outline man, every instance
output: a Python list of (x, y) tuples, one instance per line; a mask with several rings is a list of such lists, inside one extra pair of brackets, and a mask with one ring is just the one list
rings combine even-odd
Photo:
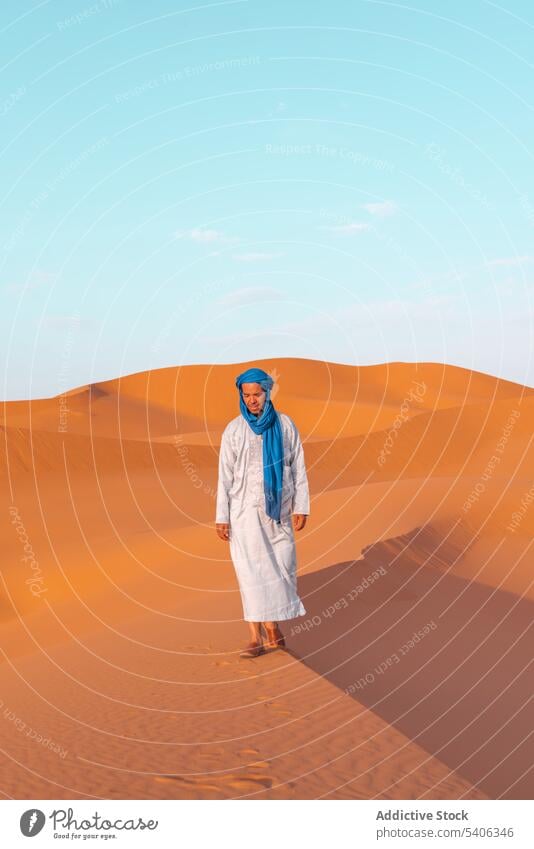
[[(307, 613), (296, 589), (296, 554), (294, 532), (304, 529), (309, 512), (309, 492), (302, 444), (298, 430), (288, 415), (276, 411), (270, 397), (273, 380), (263, 369), (251, 368), (239, 375), (235, 381), (239, 393), (240, 415), (230, 421), (223, 432), (219, 457), (219, 471), (216, 512), (216, 531), (221, 540), (229, 540), (231, 555), (239, 585), (245, 621), (249, 624), (251, 641), (241, 653), (241, 657), (256, 657), (269, 648), (285, 648), (285, 641), (278, 625), (278, 620), (287, 620)], [(268, 640), (263, 641), (262, 627)]]

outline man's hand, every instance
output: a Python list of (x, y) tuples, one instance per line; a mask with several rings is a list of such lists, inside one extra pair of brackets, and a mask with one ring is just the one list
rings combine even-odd
[(221, 540), (225, 541), (229, 541), (229, 523), (216, 523), (216, 530), (217, 534)]
[(299, 531), (303, 529), (306, 523), (307, 518), (307, 514), (292, 514), (293, 524), (294, 530)]

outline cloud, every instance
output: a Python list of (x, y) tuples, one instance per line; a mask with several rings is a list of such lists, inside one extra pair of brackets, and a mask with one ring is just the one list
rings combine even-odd
[(356, 222), (340, 225), (324, 225), (319, 227), (319, 229), (325, 229), (334, 232), (343, 233), (348, 234), (368, 230), (370, 226), (366, 223)]
[(388, 201), (364, 204), (364, 208), (372, 215), (375, 215), (381, 217), (388, 217), (396, 213), (397, 209), (397, 205), (392, 201)]
[(96, 330), (102, 323), (96, 319), (90, 318), (82, 318), (78, 315), (49, 315), (44, 317), (38, 322), (38, 326), (45, 329), (60, 330), (70, 327), (73, 331), (82, 330)]
[(517, 266), (534, 261), (534, 257), (530, 255), (524, 255), (522, 256), (508, 257), (502, 258), (498, 258), (485, 262), (486, 266)]
[(288, 109), (288, 104), (283, 101), (279, 101), (274, 108), (274, 111), (270, 111), (268, 114), (268, 117), (273, 117), (282, 113), (286, 113)]
[(59, 275), (54, 272), (49, 272), (37, 269), (30, 273), (25, 281), (19, 281), (6, 284), (6, 291), (13, 292), (23, 292), (29, 290), (34, 290), (44, 286), (52, 286), (57, 280)]
[(506, 314), (510, 315), (511, 308), (514, 307), (518, 309), (520, 315), (525, 315), (525, 309), (529, 309), (532, 299), (531, 291), (534, 291), (534, 284), (529, 278), (523, 279), (517, 276), (506, 275), (502, 279), (492, 281), (488, 294), (507, 299), (513, 298), (513, 302), (509, 301), (505, 304), (500, 305), (506, 309)]
[(229, 237), (216, 229), (202, 228), (193, 228), (188, 230), (178, 230), (175, 234), (175, 238), (180, 239), (187, 239), (194, 242), (207, 244), (218, 243), (234, 243), (240, 240), (236, 237)]
[(234, 260), (241, 262), (256, 262), (267, 261), (272, 259), (284, 255), (280, 253), (258, 252), (247, 252), (249, 253), (237, 254), (232, 255)]
[[(406, 290), (414, 290), (417, 292), (424, 292), (428, 293), (432, 296), (440, 292), (447, 292), (452, 284), (462, 284), (466, 281), (472, 278), (472, 272), (462, 269), (454, 268), (447, 271), (431, 274), (426, 274), (417, 279), (412, 283), (406, 285)], [(459, 290), (463, 291), (464, 287)]]
[(457, 295), (443, 294), (420, 300), (406, 300), (395, 298), (383, 301), (363, 302), (352, 301), (343, 306), (319, 311), (310, 311), (307, 315), (297, 316), (276, 327), (259, 327), (251, 331), (247, 329), (239, 330), (218, 336), (201, 337), (201, 341), (224, 346), (230, 346), (244, 342), (269, 340), (273, 345), (279, 345), (281, 337), (296, 340), (303, 344), (311, 340), (315, 342), (326, 334), (342, 340), (353, 338), (355, 328), (364, 333), (398, 334), (399, 325), (403, 327), (402, 333), (413, 334), (418, 326), (425, 326), (434, 322), (439, 327), (446, 327), (445, 322), (459, 318), (468, 322), (462, 299)]
[(285, 294), (280, 290), (270, 287), (246, 287), (224, 295), (216, 301), (216, 305), (227, 306), (236, 306), (253, 303), (275, 300), (285, 300)]

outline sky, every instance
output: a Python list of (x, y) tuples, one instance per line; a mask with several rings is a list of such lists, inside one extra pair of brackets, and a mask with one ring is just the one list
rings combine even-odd
[(51, 397), (77, 386), (161, 367), (295, 357), (362, 366), (397, 361), (449, 363), (534, 387), (534, 169), (532, 140), (534, 136), (534, 6), (527, 0), (415, 0), (385, 3), (380, 0), (186, 2), (126, 0), (3, 0), (0, 12), (0, 334), (3, 400)]

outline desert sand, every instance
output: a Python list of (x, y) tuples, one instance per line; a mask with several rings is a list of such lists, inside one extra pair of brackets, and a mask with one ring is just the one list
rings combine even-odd
[[(534, 389), (450, 365), (397, 363), (358, 367), (300, 359), (275, 359), (218, 366), (202, 365), (161, 369), (76, 388), (57, 398), (2, 403), (2, 591), (0, 597), (0, 789), (4, 798), (347, 799), (532, 799), (532, 636), (534, 497)], [(257, 364), (277, 377), (274, 405), (294, 418), (303, 439), (311, 493), (311, 516), (297, 539), (300, 591), (307, 615), (281, 625), (289, 648), (245, 661), (238, 652), (249, 639), (228, 546), (216, 537), (214, 525), (218, 446), (224, 424), (239, 413), (235, 375)]]

